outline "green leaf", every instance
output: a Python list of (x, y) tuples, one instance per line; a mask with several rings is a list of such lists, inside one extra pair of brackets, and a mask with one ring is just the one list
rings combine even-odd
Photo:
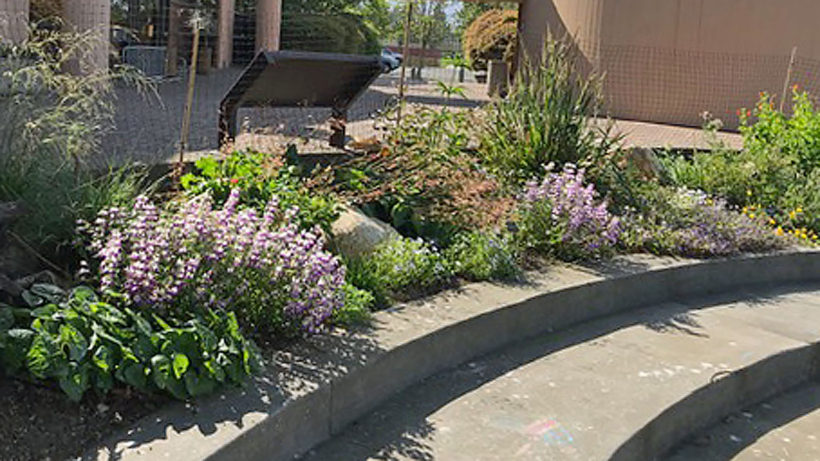
[(66, 374), (58, 380), (60, 387), (68, 396), (73, 402), (79, 402), (85, 392), (89, 387), (89, 380), (87, 368), (83, 366), (79, 366), (75, 363), (70, 363)]
[(59, 307), (55, 304), (49, 304), (44, 306), (35, 308), (31, 311), (31, 315), (36, 318), (49, 320), (59, 311)]
[(139, 390), (147, 390), (147, 379), (145, 367), (141, 364), (129, 360), (122, 365), (120, 367), (117, 371), (116, 375), (119, 380)]
[(60, 303), (66, 298), (66, 292), (59, 287), (49, 284), (34, 284), (28, 291), (50, 303)]
[(21, 294), (24, 301), (28, 306), (33, 308), (41, 305), (45, 303), (44, 299), (31, 292), (27, 290)]
[(14, 327), (15, 321), (14, 310), (10, 307), (0, 307), (0, 333), (1, 333), (10, 329)]
[(168, 389), (171, 381), (173, 380), (172, 375), (172, 366), (171, 361), (166, 355), (158, 354), (151, 358), (151, 374), (157, 387), (161, 389)]
[(105, 345), (100, 345), (95, 351), (92, 357), (92, 361), (102, 372), (109, 373), (112, 371), (114, 364), (114, 359), (113, 354), (110, 348)]
[(70, 360), (78, 362), (84, 358), (88, 350), (89, 343), (82, 333), (70, 324), (64, 324), (60, 326), (60, 343), (63, 348), (68, 347), (68, 355)]
[(211, 358), (203, 362), (203, 365), (206, 369), (216, 381), (221, 382), (225, 381), (225, 373), (222, 367), (217, 362), (215, 358)]
[(191, 372), (185, 375), (185, 387), (187, 391), (191, 396), (196, 397), (206, 395), (211, 393), (216, 389), (218, 384), (214, 379), (207, 375), (198, 374), (194, 372)]
[(51, 337), (47, 333), (42, 333), (34, 337), (30, 348), (27, 354), (27, 366), (30, 373), (37, 378), (44, 379), (52, 377), (62, 377), (66, 375), (67, 367), (68, 363), (59, 346), (55, 338)]
[(23, 329), (11, 329), (0, 335), (0, 363), (2, 363), (4, 369), (11, 373), (15, 373), (23, 367), (27, 359), (27, 354), (35, 335), (34, 331)]
[(180, 379), (184, 373), (188, 370), (189, 364), (190, 363), (188, 357), (184, 354), (178, 353), (173, 355), (173, 368), (174, 374), (177, 379)]

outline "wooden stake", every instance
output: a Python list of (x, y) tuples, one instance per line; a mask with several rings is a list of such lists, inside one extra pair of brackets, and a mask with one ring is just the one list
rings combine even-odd
[(780, 112), (783, 113), (784, 109), (785, 102), (788, 94), (788, 91), (791, 81), (794, 64), (796, 59), (797, 47), (795, 46), (792, 50), (789, 64), (783, 90), (782, 97), (780, 103)]
[(189, 138), (191, 117), (195, 86), (198, 58), (199, 54), (198, 52), (200, 37), (201, 21), (195, 19), (192, 23), (194, 28), (193, 47), (191, 61), (189, 68), (189, 73), (186, 102), (182, 124), (178, 164), (175, 173), (175, 180), (178, 180), (182, 173), (184, 165), (184, 157)]
[(404, 31), (403, 56), (400, 80), (399, 85), (399, 105), (397, 115), (397, 125), (400, 125), (402, 117), (402, 112), (405, 99), (405, 85), (407, 64), (409, 59), (409, 46), (410, 32), (413, 10), (413, 4), (414, 0), (407, 0), (406, 17), (405, 16)]

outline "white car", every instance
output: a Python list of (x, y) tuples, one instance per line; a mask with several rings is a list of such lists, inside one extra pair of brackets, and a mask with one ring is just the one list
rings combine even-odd
[(381, 56), (381, 60), (383, 68), (383, 73), (389, 73), (395, 70), (401, 66), (403, 61), (403, 56), (399, 53), (394, 52), (386, 48), (382, 50)]

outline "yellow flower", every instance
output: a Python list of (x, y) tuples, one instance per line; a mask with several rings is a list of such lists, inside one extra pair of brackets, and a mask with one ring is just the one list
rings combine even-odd
[(770, 218), (769, 223), (771, 225), (775, 225), (776, 223), (776, 221), (774, 219)]
[(751, 190), (747, 190), (746, 193), (747, 196), (751, 196), (752, 195), (752, 191)]
[(784, 235), (784, 231), (782, 227), (780, 226), (779, 225), (775, 232), (776, 235), (778, 236), (782, 236)]
[(748, 212), (748, 207), (744, 207), (742, 210), (743, 215), (744, 214), (747, 214)]
[(750, 213), (749, 216), (752, 219), (754, 219), (756, 215), (754, 213)]
[(796, 218), (796, 213), (795, 211), (791, 211), (789, 214), (789, 218), (793, 220)]
[(799, 214), (803, 213), (803, 211), (802, 207), (799, 207), (794, 211)]

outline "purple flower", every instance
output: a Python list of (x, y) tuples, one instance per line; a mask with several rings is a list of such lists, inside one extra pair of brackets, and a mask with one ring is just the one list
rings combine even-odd
[(139, 197), (131, 211), (126, 213), (116, 209), (104, 210), (89, 228), (90, 248), (99, 262), (101, 283), (104, 288), (122, 292), (136, 307), (174, 310), (198, 304), (235, 310), (249, 322), (265, 328), (264, 322), (280, 318), (309, 332), (318, 331), (343, 302), (344, 269), (339, 260), (326, 251), (320, 231), (301, 231), (293, 221), (299, 212), (294, 208), (281, 215), (276, 197), (268, 203), (261, 217), (254, 209), (239, 209), (239, 190), (233, 190), (223, 209), (215, 209), (209, 196), (196, 197), (162, 212), (145, 197)]

